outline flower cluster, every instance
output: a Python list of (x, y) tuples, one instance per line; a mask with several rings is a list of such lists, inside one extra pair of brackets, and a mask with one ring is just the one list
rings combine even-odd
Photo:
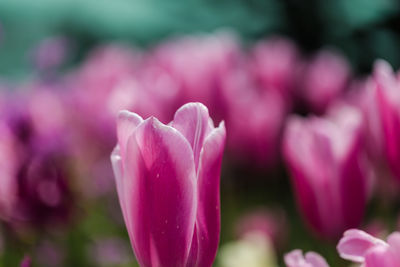
[[(279, 37), (259, 41), (244, 49), (233, 33), (221, 32), (213, 34), (182, 37), (169, 40), (146, 51), (121, 44), (103, 45), (94, 49), (82, 63), (61, 73), (55, 71), (68, 54), (68, 39), (57, 37), (46, 40), (30, 54), (39, 77), (20, 84), (2, 83), (0, 99), (0, 216), (2, 222), (30, 244), (33, 231), (39, 236), (60, 225), (67, 228), (80, 216), (90, 212), (77, 204), (116, 198), (123, 215), (110, 203), (109, 218), (117, 225), (125, 225), (139, 266), (192, 266), (207, 267), (212, 265), (216, 257), (221, 233), (221, 224), (220, 173), (227, 182), (234, 175), (250, 180), (256, 171), (267, 179), (280, 172), (288, 174), (295, 201), (305, 225), (315, 239), (335, 243), (344, 235), (337, 246), (341, 257), (370, 267), (399, 265), (398, 233), (390, 235), (386, 243), (354, 228), (365, 229), (367, 205), (372, 198), (396, 199), (400, 178), (400, 78), (385, 61), (377, 60), (371, 75), (361, 78), (354, 75), (348, 62), (338, 51), (326, 49), (306, 56), (289, 40)], [(285, 217), (283, 208), (279, 206), (277, 214), (262, 208), (237, 220), (237, 240), (223, 248), (218, 262), (223, 266), (233, 265), (232, 258), (241, 264), (250, 258), (260, 257), (263, 263), (274, 266), (277, 260), (272, 250), (285, 250), (290, 234), (286, 226), (293, 223)], [(329, 264), (313, 251), (303, 256), (299, 249), (286, 255), (285, 260), (288, 267), (325, 267)], [(100, 240), (115, 240), (105, 246), (95, 245), (91, 253), (110, 248), (111, 262), (125, 257), (113, 252), (126, 243), (103, 236)], [(64, 255), (54, 250), (56, 267)], [(56, 250), (51, 241), (38, 242)], [(222, 163), (226, 141), (226, 158)]]

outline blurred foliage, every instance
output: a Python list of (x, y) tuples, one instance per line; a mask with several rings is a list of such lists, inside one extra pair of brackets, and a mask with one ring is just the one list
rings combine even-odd
[[(92, 46), (100, 42), (115, 40), (123, 40), (132, 42), (137, 45), (145, 46), (153, 44), (169, 36), (194, 32), (206, 32), (221, 28), (230, 28), (236, 31), (246, 40), (256, 40), (274, 33), (286, 35), (298, 42), (305, 51), (312, 51), (323, 46), (335, 46), (343, 51), (351, 61), (357, 71), (368, 71), (373, 60), (378, 57), (388, 60), (396, 68), (400, 66), (400, 54), (397, 48), (400, 44), (400, 5), (398, 0), (336, 0), (312, 0), (308, 1), (288, 0), (223, 0), (219, 1), (199, 0), (182, 1), (178, 0), (163, 1), (159, 0), (38, 0), (34, 1), (24, 0), (1, 0), (0, 5), (0, 22), (2, 29), (0, 48), (0, 74), (15, 77), (29, 73), (29, 49), (45, 36), (64, 34), (73, 38), (76, 43), (77, 55), (84, 55)], [(74, 60), (80, 60), (78, 56)]]

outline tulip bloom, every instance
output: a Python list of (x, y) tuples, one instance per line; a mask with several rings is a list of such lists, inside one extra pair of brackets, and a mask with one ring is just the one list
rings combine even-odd
[(140, 266), (184, 267), (189, 266), (211, 266), (216, 254), (219, 240), (220, 220), (219, 178), (226, 133), (224, 123), (215, 128), (206, 107), (199, 103), (190, 103), (183, 106), (175, 113), (174, 120), (166, 126), (154, 117), (143, 120), (139, 115), (122, 110), (118, 116), (117, 127), (118, 143), (111, 156), (122, 211), (134, 251)]
[(399, 106), (400, 102), (400, 83), (396, 78), (395, 74), (389, 64), (383, 61), (376, 61), (374, 68), (374, 72), (372, 81), (376, 94), (375, 100), (377, 103), (379, 114), (379, 121), (381, 124), (381, 131), (383, 134), (383, 148), (388, 164), (392, 171), (394, 176), (400, 179), (400, 151), (399, 153), (400, 143), (399, 139), (400, 135), (400, 110)]
[(362, 118), (358, 110), (344, 106), (334, 110), (330, 117), (324, 118), (313, 117), (305, 119), (298, 117), (293, 117), (289, 120), (284, 139), (284, 155), (289, 167), (295, 192), (300, 209), (305, 219), (314, 231), (323, 237), (330, 239), (338, 239), (345, 229), (358, 226), (363, 217), (367, 198), (367, 179), (366, 164), (362, 150)]
[(388, 236), (387, 242), (376, 238), (360, 230), (352, 229), (345, 232), (337, 247), (338, 252), (342, 258), (358, 263), (362, 263), (364, 267), (400, 267), (400, 232), (395, 232)]
[(313, 252), (309, 252), (305, 254), (305, 256), (302, 255), (302, 251), (300, 250), (294, 250), (289, 253), (288, 253), (284, 256), (284, 260), (287, 267), (329, 267), (329, 266), (324, 258), (317, 253)]
[(311, 110), (318, 113), (323, 113), (330, 104), (341, 95), (346, 88), (350, 77), (350, 68), (348, 63), (345, 58), (344, 58), (338, 54), (331, 51), (320, 51), (305, 68), (302, 74), (303, 78), (303, 87), (305, 100), (310, 107)]

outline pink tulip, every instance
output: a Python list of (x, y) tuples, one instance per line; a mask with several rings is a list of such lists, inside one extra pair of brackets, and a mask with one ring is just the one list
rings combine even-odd
[(111, 156), (122, 211), (135, 254), (141, 266), (161, 266), (165, 267), (190, 266), (211, 266), (216, 254), (219, 240), (220, 220), (219, 182), (221, 163), (225, 139), (225, 127), (223, 121), (216, 129), (209, 116), (207, 108), (199, 103), (190, 103), (183, 106), (175, 113), (174, 120), (166, 126), (154, 117), (143, 120), (139, 115), (125, 111), (121, 111), (118, 117), (117, 124), (118, 143)]
[(163, 70), (164, 74), (175, 82), (179, 89), (178, 93), (176, 97), (179, 103), (185, 103), (191, 101), (198, 101), (207, 105), (210, 109), (210, 113), (218, 118), (223, 117), (224, 107), (220, 97), (221, 83), (224, 77), (233, 71), (241, 62), (243, 58), (237, 39), (234, 34), (227, 32), (217, 32), (217, 33), (206, 35), (194, 35), (172, 40), (161, 45), (154, 50), (149, 59), (153, 66)]
[(375, 64), (372, 82), (371, 86), (375, 87), (376, 93), (374, 98), (377, 104), (379, 115), (379, 120), (381, 128), (379, 128), (383, 134), (383, 148), (388, 164), (392, 171), (394, 176), (400, 179), (400, 132), (400, 83), (396, 78), (395, 74), (389, 64), (383, 61), (377, 61)]
[(303, 95), (307, 104), (309, 105), (312, 111), (319, 113), (323, 113), (331, 103), (341, 95), (346, 88), (350, 77), (350, 68), (348, 63), (345, 58), (338, 54), (330, 51), (321, 51), (309, 62), (302, 73), (303, 78)]
[(374, 237), (360, 230), (352, 229), (345, 232), (337, 247), (338, 252), (342, 258), (358, 263), (362, 263), (364, 267), (400, 267), (400, 232), (395, 232), (388, 236), (387, 242)]
[(229, 148), (237, 158), (245, 162), (250, 162), (260, 166), (272, 165), (277, 162), (279, 152), (282, 128), (287, 112), (286, 104), (281, 94), (275, 90), (258, 90), (253, 81), (244, 68), (224, 77), (223, 91), (224, 101), (227, 113), (225, 117), (227, 122), (227, 127), (230, 133), (228, 137), (228, 144)]
[(284, 139), (284, 156), (291, 172), (292, 180), (300, 210), (308, 224), (314, 231), (323, 237), (330, 239), (339, 238), (343, 231), (349, 228), (358, 226), (363, 217), (367, 198), (368, 185), (366, 165), (362, 151), (362, 121), (360, 113), (356, 109), (346, 106), (342, 106), (332, 110), (330, 116), (325, 118), (311, 117), (306, 119), (295, 116), (289, 119)]
[(252, 50), (250, 56), (250, 68), (261, 88), (269, 90), (272, 89), (277, 90), (284, 97), (287, 102), (291, 102), (293, 95), (293, 90), (300, 56), (297, 47), (291, 41), (280, 37), (274, 37), (267, 40), (261, 41), (256, 44)]
[(329, 267), (329, 266), (324, 258), (317, 253), (313, 252), (307, 252), (304, 257), (301, 250), (294, 250), (289, 253), (288, 253), (284, 256), (284, 260), (287, 267)]

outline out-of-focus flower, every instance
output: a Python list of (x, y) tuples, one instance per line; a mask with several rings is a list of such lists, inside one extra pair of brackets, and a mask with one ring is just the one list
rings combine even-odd
[(362, 263), (366, 267), (396, 267), (400, 266), (400, 232), (395, 232), (389, 235), (387, 242), (376, 238), (360, 230), (352, 229), (345, 232), (337, 247), (338, 252), (342, 258), (358, 263)]
[(106, 239), (96, 240), (95, 244), (90, 248), (91, 257), (94, 261), (97, 266), (112, 266), (126, 264), (133, 260), (130, 253), (129, 243), (119, 239), (115, 238), (108, 238)]
[(293, 98), (293, 90), (296, 80), (296, 76), (299, 60), (299, 53), (296, 46), (289, 40), (279, 37), (272, 37), (270, 39), (258, 42), (253, 48), (250, 55), (250, 69), (257, 82), (258, 86), (266, 90), (276, 90), (284, 97), (285, 101), (290, 103)]
[(350, 76), (350, 68), (348, 63), (345, 58), (336, 53), (327, 50), (320, 52), (307, 64), (302, 72), (301, 81), (302, 79), (302, 95), (312, 111), (319, 113), (323, 113), (328, 107), (332, 103), (341, 95), (346, 88), (348, 84)]
[(0, 181), (1, 184), (0, 189), (0, 216), (4, 219), (9, 218), (14, 208), (15, 203), (16, 199), (16, 187), (15, 178), (17, 170), (17, 159), (18, 161), (17, 153), (15, 150), (16, 141), (11, 131), (11, 130), (5, 122), (0, 121), (0, 172), (2, 173)]
[(400, 132), (400, 84), (395, 75), (390, 65), (383, 61), (377, 61), (375, 64), (373, 78), (371, 86), (374, 86), (376, 91), (375, 98), (379, 112), (379, 120), (381, 124), (384, 151), (389, 165), (395, 177), (400, 178), (400, 154), (399, 150), (400, 146), (400, 140), (399, 142)]
[(68, 55), (68, 51), (71, 45), (70, 41), (66, 37), (62, 36), (55, 36), (42, 40), (37, 46), (34, 50), (32, 56), (33, 62), (36, 68), (42, 71), (45, 70), (50, 70), (59, 67), (66, 59)]
[(219, 177), (226, 133), (223, 121), (216, 129), (209, 116), (207, 108), (199, 103), (190, 103), (181, 107), (175, 114), (174, 120), (168, 125), (164, 125), (154, 117), (144, 120), (136, 114), (125, 111), (120, 112), (117, 125), (118, 144), (111, 156), (122, 211), (134, 251), (141, 266), (211, 266), (216, 254), (219, 239), (220, 225)]
[(257, 233), (262, 236), (269, 239), (273, 244), (276, 249), (282, 246), (282, 244), (286, 241), (288, 228), (286, 219), (283, 210), (274, 211), (270, 211), (265, 209), (260, 209), (248, 213), (242, 216), (238, 221), (235, 226), (236, 233), (238, 237), (243, 237), (249, 233)]
[(329, 117), (324, 118), (312, 117), (305, 119), (294, 116), (289, 120), (284, 138), (283, 152), (291, 174), (292, 182), (296, 195), (298, 204), (304, 218), (314, 231), (323, 237), (335, 240), (340, 237), (344, 230), (359, 225), (363, 217), (366, 204), (369, 179), (365, 159), (362, 148), (362, 117), (358, 110), (345, 105), (332, 109)]
[(252, 162), (260, 166), (271, 165), (276, 162), (279, 154), (280, 140), (280, 136), (284, 120), (287, 113), (287, 107), (281, 94), (275, 90), (259, 90), (244, 69), (231, 73), (225, 77), (223, 88), (223, 92), (226, 109), (226, 115), (227, 127), (230, 133), (228, 136), (228, 146), (235, 156), (246, 162)]
[(21, 162), (16, 178), (17, 179), (18, 195), (16, 210), (14, 215), (18, 221), (26, 222), (30, 224), (45, 225), (50, 225), (56, 223), (64, 223), (69, 218), (73, 199), (69, 186), (69, 179), (70, 175), (67, 166), (67, 161), (63, 152), (60, 148), (42, 150), (38, 149), (33, 154), (29, 153), (27, 158)]
[(20, 95), (17, 99), (11, 98), (1, 115), (0, 124), (5, 125), (8, 130), (1, 133), (0, 140), (10, 138), (1, 153), (6, 153), (7, 160), (2, 161), (2, 170), (7, 175), (1, 178), (8, 195), (7, 200), (10, 205), (2, 215), (7, 221), (16, 226), (20, 224), (37, 227), (48, 226), (58, 222), (64, 223), (69, 216), (73, 205), (72, 193), (70, 187), (71, 170), (69, 164), (69, 154), (64, 136), (60, 135), (60, 131), (44, 132), (38, 129), (46, 129), (38, 126), (39, 121), (34, 121), (30, 108), (30, 100)]
[(210, 113), (216, 118), (221, 119), (224, 114), (224, 106), (221, 100), (221, 83), (225, 76), (227, 75), (238, 66), (242, 59), (241, 51), (235, 36), (228, 32), (217, 32), (210, 35), (196, 35), (172, 40), (161, 45), (155, 49), (150, 57), (153, 66), (163, 70), (164, 73), (170, 77), (178, 87), (178, 93), (176, 97), (180, 105), (187, 102), (196, 101), (203, 103), (210, 108)]
[[(73, 108), (70, 112), (76, 112), (74, 118), (77, 122), (81, 122), (81, 127), (86, 127), (87, 131), (91, 130), (92, 138), (102, 138), (105, 140), (113, 139), (109, 142), (114, 142), (115, 133), (110, 129), (113, 129), (114, 122), (119, 110), (132, 108), (132, 102), (135, 98), (135, 89), (133, 79), (134, 75), (138, 69), (141, 57), (140, 52), (122, 45), (109, 45), (97, 48), (91, 53), (82, 66), (70, 75), (67, 82), (71, 90), (72, 99), (70, 104)], [(100, 115), (98, 110), (102, 110)]]
[(29, 256), (25, 256), (20, 265), (20, 267), (30, 267), (32, 263), (31, 258)]
[(317, 253), (313, 252), (307, 252), (304, 257), (303, 254), (301, 250), (294, 250), (289, 253), (288, 253), (284, 256), (284, 260), (287, 267), (329, 267), (328, 263), (326, 261), (322, 256)]
[[(369, 77), (366, 80), (354, 82), (350, 92), (347, 96), (347, 101), (362, 111), (364, 119), (364, 143), (371, 167), (372, 175), (371, 191), (379, 195), (380, 199), (384, 201), (383, 204), (391, 205), (392, 201), (396, 199), (399, 191), (396, 179), (393, 179), (393, 173), (388, 163), (386, 155), (384, 131), (382, 126), (382, 122), (378, 100), (379, 84), (374, 77)], [(384, 69), (388, 66), (383, 62), (375, 64), (375, 74), (378, 69)]]
[(226, 244), (222, 246), (219, 252), (218, 260), (219, 266), (224, 267), (239, 267), (243, 266), (252, 267), (277, 267), (276, 256), (273, 247), (270, 243), (270, 241), (257, 233), (248, 233), (240, 239)]

